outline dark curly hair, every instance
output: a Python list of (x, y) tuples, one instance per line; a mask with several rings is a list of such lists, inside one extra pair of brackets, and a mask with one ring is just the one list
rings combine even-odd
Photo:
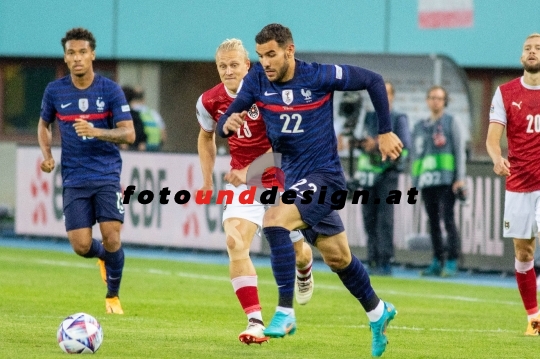
[(255, 40), (257, 44), (264, 44), (273, 40), (275, 40), (280, 47), (283, 47), (293, 42), (292, 34), (289, 28), (277, 23), (273, 23), (266, 26), (256, 35)]
[(122, 88), (128, 104), (133, 100), (135, 96), (135, 92), (134, 88), (128, 85), (122, 86)]
[(79, 40), (88, 41), (91, 49), (95, 51), (96, 45), (96, 41), (93, 34), (89, 30), (82, 28), (74, 28), (68, 31), (67, 30), (65, 37), (60, 40), (65, 52), (65, 46), (67, 41), (74, 40)]

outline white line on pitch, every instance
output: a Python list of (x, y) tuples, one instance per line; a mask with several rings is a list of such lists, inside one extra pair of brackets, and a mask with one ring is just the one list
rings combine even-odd
[[(397, 330), (416, 331), (420, 332), (421, 331), (444, 332), (469, 333), (515, 333), (515, 330), (510, 330), (498, 328), (499, 329), (462, 329), (454, 328), (456, 329), (446, 328), (424, 328), (416, 327), (398, 326), (390, 324), (388, 327), (391, 330)], [(369, 325), (355, 325), (347, 327), (356, 328), (369, 328)]]
[[(471, 297), (430, 294), (406, 292), (391, 290), (377, 290), (378, 293), (382, 293), (390, 295), (427, 298), (443, 300), (449, 300), (470, 302), (483, 303), (492, 303), (516, 306), (522, 305), (520, 301), (504, 301), (493, 299), (486, 299)], [(144, 269), (129, 267), (126, 272), (146, 273), (158, 275), (175, 275), (181, 277), (198, 279), (199, 280), (224, 281), (231, 281), (227, 276), (212, 276), (195, 273), (175, 272), (157, 269)], [(60, 261), (41, 259), (36, 259), (31, 262), (47, 265), (82, 268), (87, 269), (95, 269), (96, 265), (66, 261)], [(347, 290), (342, 286), (317, 284), (317, 289), (343, 291)], [(271, 280), (259, 280), (258, 283), (266, 285), (275, 285), (275, 281)], [(19, 259), (8, 257), (0, 257), (4, 260), (15, 261), (19, 262)]]

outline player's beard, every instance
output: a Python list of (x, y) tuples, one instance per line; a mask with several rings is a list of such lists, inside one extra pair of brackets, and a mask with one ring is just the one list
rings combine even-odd
[(275, 80), (272, 82), (282, 82), (282, 80), (285, 76), (289, 68), (289, 64), (286, 57), (283, 59), (285, 60), (283, 66), (277, 71), (277, 75)]
[(531, 74), (536, 74), (540, 72), (540, 62), (538, 62), (532, 65), (527, 64), (525, 61), (522, 61), (522, 65), (523, 65), (525, 71)]

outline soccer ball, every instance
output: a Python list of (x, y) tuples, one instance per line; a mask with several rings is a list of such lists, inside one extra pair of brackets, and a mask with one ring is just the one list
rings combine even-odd
[(77, 313), (69, 316), (62, 321), (57, 332), (57, 338), (60, 348), (65, 352), (71, 354), (87, 354), (95, 353), (99, 348), (103, 339), (103, 331), (98, 321), (91, 315), (84, 313)]

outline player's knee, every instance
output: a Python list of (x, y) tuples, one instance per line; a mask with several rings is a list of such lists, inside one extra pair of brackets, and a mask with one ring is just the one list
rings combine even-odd
[(84, 257), (89, 250), (90, 252), (90, 248), (92, 245), (92, 237), (88, 238), (80, 233), (68, 233), (69, 242), (71, 243), (71, 247), (76, 254), (82, 257)]
[(232, 220), (224, 222), (224, 227), (226, 234), (226, 240), (227, 250), (229, 257), (230, 261), (234, 261), (241, 260), (249, 258), (249, 242), (244, 239), (241, 233), (238, 229), (238, 225), (241, 223), (237, 220)]
[(332, 271), (337, 271), (341, 270), (345, 268), (350, 264), (350, 260), (347, 260), (347, 258), (342, 256), (341, 257), (337, 255), (332, 255), (328, 256), (324, 256), (324, 262), (329, 266)]
[(284, 227), (286, 223), (285, 222), (285, 217), (283, 216), (281, 211), (277, 210), (277, 207), (272, 207), (266, 211), (263, 220), (263, 226), (266, 227), (272, 227), (276, 226), (280, 227)]
[(102, 241), (105, 248), (108, 252), (115, 252), (120, 249), (121, 246), (120, 235), (119, 231), (114, 230), (110, 229), (112, 230), (102, 231)]
[(324, 262), (334, 271), (343, 269), (349, 265), (352, 259), (350, 252), (342, 251), (339, 246), (335, 246), (334, 250), (327, 250), (321, 253), (323, 257)]
[(77, 243), (72, 244), (72, 246), (75, 253), (80, 256), (85, 257), (86, 255), (90, 250), (90, 245), (85, 245)]

